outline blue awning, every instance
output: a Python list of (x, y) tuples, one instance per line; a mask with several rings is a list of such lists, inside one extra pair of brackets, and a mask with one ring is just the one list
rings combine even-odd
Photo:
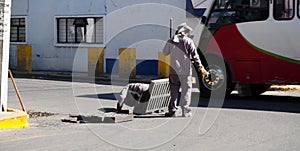
[(194, 8), (192, 1), (193, 0), (186, 0), (186, 10), (187, 12), (186, 16), (189, 17), (199, 17), (203, 16), (204, 12), (205, 12), (206, 8)]

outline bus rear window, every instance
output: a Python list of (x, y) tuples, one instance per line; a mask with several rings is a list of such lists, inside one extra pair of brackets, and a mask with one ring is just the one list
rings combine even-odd
[(274, 19), (279, 20), (289, 20), (293, 18), (294, 16), (294, 0), (275, 0), (274, 3)]

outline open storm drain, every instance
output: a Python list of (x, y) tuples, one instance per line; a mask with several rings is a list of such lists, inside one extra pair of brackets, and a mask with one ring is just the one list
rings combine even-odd
[(99, 109), (104, 113), (101, 113), (93, 115), (72, 115), (70, 114), (68, 118), (64, 118), (60, 120), (63, 122), (74, 123), (118, 123), (132, 121), (133, 119), (133, 115), (132, 111), (128, 110), (122, 110), (121, 112), (115, 113), (116, 109), (112, 108), (101, 108), (103, 109)]
[(28, 116), (29, 114), (29, 118), (32, 118), (45, 117), (56, 115), (58, 115), (56, 113), (44, 112), (38, 112), (30, 110), (28, 111), (27, 112)]

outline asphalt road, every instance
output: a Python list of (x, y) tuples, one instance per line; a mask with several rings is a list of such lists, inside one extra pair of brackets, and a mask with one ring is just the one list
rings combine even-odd
[[(285, 151), (300, 150), (300, 91), (290, 91), (286, 92), (278, 91), (266, 92), (261, 96), (254, 98), (239, 98), (235, 92), (230, 96), (224, 100), (209, 100), (202, 98), (198, 98), (199, 94), (196, 89), (193, 93), (192, 108), (194, 114), (192, 118), (166, 118), (159, 114), (153, 114), (141, 116), (136, 115), (133, 121), (115, 124), (104, 123), (98, 124), (89, 124), (69, 123), (61, 122), (61, 119), (67, 117), (71, 114), (96, 115), (101, 115), (103, 109), (115, 107), (116, 103), (114, 94), (119, 92), (122, 88), (122, 84), (97, 84), (86, 82), (76, 82), (17, 78), (16, 81), (26, 108), (32, 112), (42, 112), (55, 113), (55, 115), (46, 117), (29, 118), (30, 127), (25, 129), (10, 129), (0, 130), (0, 150), (13, 151), (23, 150), (27, 151), (62, 150), (132, 150), (136, 149), (145, 150), (173, 150), (206, 151), (230, 151), (234, 150), (243, 151), (265, 151), (272, 150)], [(17, 98), (11, 85), (9, 87), (9, 107), (13, 108), (20, 109)]]

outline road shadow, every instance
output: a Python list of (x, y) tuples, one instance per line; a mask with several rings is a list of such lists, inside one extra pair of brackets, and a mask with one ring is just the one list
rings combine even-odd
[[(300, 113), (300, 97), (290, 96), (265, 95), (261, 95), (256, 97), (242, 98), (240, 97), (236, 94), (232, 94), (225, 98), (225, 100), (222, 99), (217, 101), (225, 101), (223, 102), (211, 103), (209, 99), (207, 98), (199, 98), (199, 93), (194, 91), (193, 95), (193, 99), (191, 105), (192, 107), (215, 108), (239, 109), (246, 110), (270, 111), (279, 112)], [(119, 94), (117, 93), (105, 93), (103, 94), (86, 95), (78, 96), (79, 97), (83, 97), (94, 98), (110, 100), (117, 100), (117, 98)], [(149, 115), (149, 117), (140, 117), (143, 118), (149, 118), (153, 117)], [(160, 117), (162, 116), (157, 116)]]
[[(235, 109), (253, 110), (266, 111), (283, 112), (296, 113), (300, 113), (300, 97), (289, 96), (285, 96), (265, 95), (261, 95), (256, 97), (242, 98), (240, 97), (236, 94), (232, 94), (226, 98), (223, 103), (222, 108)], [(209, 99), (205, 98), (200, 98), (197, 108), (198, 107), (221, 108), (218, 106), (210, 105), (209, 103)]]
[(143, 119), (159, 118), (168, 118), (170, 117), (165, 117), (164, 114), (159, 115), (155, 114), (157, 115), (150, 114), (146, 114), (148, 115), (134, 115), (134, 118), (140, 119), (138, 118)]
[(105, 108), (100, 108), (97, 110), (105, 113), (107, 113), (116, 112), (116, 108), (109, 107), (103, 107)]
[[(153, 112), (155, 113), (142, 114), (144, 115), (138, 114), (133, 114), (133, 117), (136, 118), (167, 118), (164, 115), (164, 113), (157, 113)], [(97, 109), (101, 112), (106, 113), (114, 113), (116, 112), (116, 108), (106, 107), (102, 108)], [(127, 115), (131, 114), (129, 110), (123, 110), (117, 113), (120, 114), (129, 114)]]
[(105, 93), (103, 94), (95, 94), (81, 95), (76, 97), (80, 97), (89, 98), (96, 99), (100, 99), (113, 100), (117, 100), (117, 98), (119, 95), (119, 93)]

